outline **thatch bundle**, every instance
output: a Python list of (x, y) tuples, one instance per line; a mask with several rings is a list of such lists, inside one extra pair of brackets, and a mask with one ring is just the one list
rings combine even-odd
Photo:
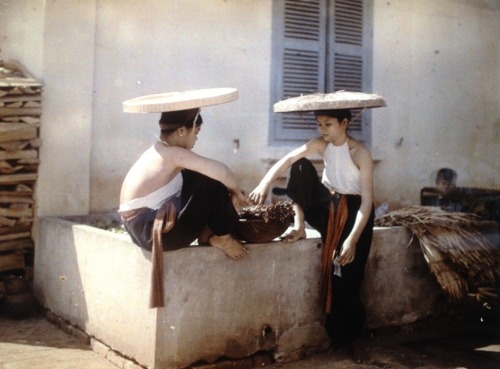
[(391, 212), (376, 219), (376, 226), (404, 226), (410, 229), (418, 239), (425, 258), (432, 272), (447, 295), (452, 301), (464, 298), (467, 294), (472, 295), (480, 302), (489, 304), (497, 297), (495, 291), (495, 280), (500, 279), (500, 253), (499, 246), (488, 239), (481, 231), (487, 226), (492, 226), (494, 232), (498, 232), (498, 225), (491, 222), (486, 222), (473, 214), (454, 212), (447, 212), (438, 207), (418, 206), (412, 206)]

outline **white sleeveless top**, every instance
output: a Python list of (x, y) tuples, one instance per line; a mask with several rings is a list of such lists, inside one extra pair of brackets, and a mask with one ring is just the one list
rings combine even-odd
[(124, 204), (120, 204), (119, 211), (128, 211), (140, 208), (145, 207), (156, 210), (159, 209), (164, 202), (172, 197), (179, 197), (181, 192), (183, 181), (182, 175), (180, 171), (172, 180), (162, 187), (147, 195), (143, 197), (133, 199)]
[(332, 190), (341, 194), (350, 194), (361, 195), (361, 188), (360, 171), (352, 160), (349, 150), (348, 139), (342, 146), (336, 146), (329, 142), (324, 153), (324, 163), (325, 165), (322, 178), (322, 183), (332, 191)]

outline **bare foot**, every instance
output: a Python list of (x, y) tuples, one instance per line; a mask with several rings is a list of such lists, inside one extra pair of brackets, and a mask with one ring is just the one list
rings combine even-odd
[(291, 232), (286, 235), (282, 237), (281, 238), (282, 242), (288, 243), (292, 243), (297, 241), (301, 239), (305, 239), (306, 237), (306, 233), (304, 229), (298, 229), (300, 230), (293, 229)]
[(229, 257), (235, 260), (239, 260), (245, 257), (250, 251), (243, 245), (234, 239), (231, 235), (227, 235), (221, 236), (212, 235), (209, 239), (209, 244), (221, 250)]
[(362, 344), (359, 340), (356, 340), (351, 342), (350, 346), (353, 358), (353, 360), (357, 363), (368, 363), (369, 359), (368, 353)]
[(301, 208), (294, 202), (293, 207), (295, 215), (294, 218), (294, 226), (292, 231), (286, 235), (281, 238), (282, 242), (288, 243), (292, 243), (297, 241), (301, 239), (305, 239), (306, 238), (304, 213)]

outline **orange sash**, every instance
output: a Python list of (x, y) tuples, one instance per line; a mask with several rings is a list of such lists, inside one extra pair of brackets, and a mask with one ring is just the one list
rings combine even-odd
[[(332, 194), (330, 205), (329, 215), (326, 240), (322, 252), (322, 274), (323, 296), (325, 304), (325, 312), (330, 314), (331, 310), (333, 289), (332, 284), (333, 259), (339, 244), (340, 238), (344, 229), (348, 214), (347, 200), (345, 196), (338, 194)], [(338, 207), (335, 212), (334, 196), (340, 196)]]

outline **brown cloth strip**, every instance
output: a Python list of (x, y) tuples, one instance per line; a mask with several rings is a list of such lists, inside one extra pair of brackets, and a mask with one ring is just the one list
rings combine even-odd
[[(174, 201), (167, 201), (157, 210), (153, 225), (152, 234), (153, 238), (152, 253), (152, 268), (151, 281), (150, 304), (150, 308), (164, 307), (164, 275), (163, 252), (163, 243), (162, 234), (170, 231), (175, 224), (177, 217), (177, 210)], [(130, 221), (146, 212), (152, 210), (144, 206), (143, 208), (134, 209), (129, 211), (123, 211), (119, 212), (123, 221)]]
[(164, 275), (163, 252), (162, 234), (170, 231), (175, 224), (177, 217), (177, 210), (173, 201), (168, 201), (157, 210), (153, 226), (152, 264), (151, 287), (150, 304), (150, 308), (164, 307)]
[[(324, 247), (322, 253), (322, 274), (323, 296), (325, 304), (325, 309), (326, 313), (330, 313), (332, 304), (332, 295), (333, 291), (332, 286), (332, 277), (333, 259), (342, 235), (348, 215), (347, 201), (345, 196), (337, 194), (332, 194), (330, 205), (327, 235)], [(340, 196), (339, 203), (336, 212), (335, 209), (334, 196)]]

